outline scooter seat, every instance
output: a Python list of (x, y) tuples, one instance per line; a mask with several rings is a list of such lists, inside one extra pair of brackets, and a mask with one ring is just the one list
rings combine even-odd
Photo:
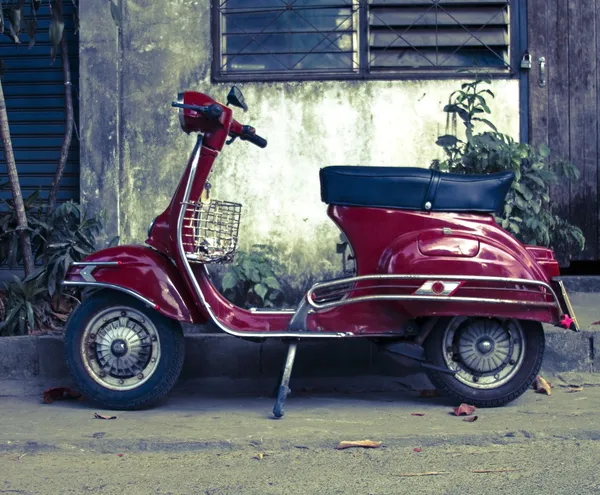
[(498, 212), (503, 206), (504, 200), (514, 178), (513, 172), (505, 172), (486, 175), (470, 175), (443, 173), (429, 169), (406, 167), (336, 166), (331, 166), (320, 169), (321, 195), (322, 201), (328, 204), (414, 210), (453, 212)]

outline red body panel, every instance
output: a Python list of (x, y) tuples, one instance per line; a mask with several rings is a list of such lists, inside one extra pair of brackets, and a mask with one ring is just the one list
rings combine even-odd
[[(183, 279), (171, 261), (163, 255), (147, 247), (131, 245), (109, 248), (95, 253), (86, 258), (86, 262), (121, 262), (118, 266), (105, 267), (99, 266), (91, 273), (97, 282), (126, 288), (150, 300), (159, 312), (170, 318), (187, 323), (201, 323), (206, 321), (206, 314), (201, 306), (197, 306), (187, 290)], [(83, 267), (78, 265), (70, 268), (65, 280), (72, 281), (84, 281), (79, 274)]]
[[(510, 277), (551, 283), (551, 278), (560, 274), (550, 249), (524, 246), (497, 225), (490, 214), (433, 213), (375, 208), (329, 206), (328, 214), (347, 236), (356, 257), (357, 275), (404, 274)], [(237, 333), (269, 333), (287, 331), (291, 313), (267, 313), (253, 312), (234, 306), (215, 289), (202, 265), (191, 264), (195, 280), (187, 275), (186, 263), (179, 253), (177, 226), (189, 175), (198, 158), (196, 173), (189, 200), (198, 201), (214, 162), (228, 134), (236, 136), (241, 125), (232, 118), (231, 109), (223, 105), (224, 111), (219, 121), (210, 121), (190, 110), (182, 111), (183, 129), (205, 132), (198, 157), (192, 156), (169, 206), (156, 220), (147, 243), (163, 254), (138, 246), (127, 246), (103, 250), (89, 257), (85, 261), (122, 261), (122, 266), (96, 268), (93, 276), (100, 282), (123, 286), (140, 294), (155, 303), (166, 316), (185, 322), (204, 322), (210, 315), (194, 288), (196, 280), (207, 304), (219, 323)], [(361, 335), (402, 332), (403, 324), (415, 317), (437, 315), (492, 316), (557, 323), (561, 316), (556, 309), (519, 305), (500, 305), (435, 301), (401, 302), (388, 300), (355, 303), (310, 314), (307, 321), (308, 330), (316, 332), (350, 332)], [(452, 296), (475, 297), (485, 292), (485, 297), (523, 301), (548, 302), (550, 295), (519, 286), (467, 282), (459, 284)], [(354, 283), (352, 294), (386, 293), (413, 294), (423, 283), (422, 279), (395, 283)], [(185, 104), (210, 105), (215, 101), (201, 93), (184, 93)], [(81, 280), (77, 267), (71, 267), (66, 280)]]

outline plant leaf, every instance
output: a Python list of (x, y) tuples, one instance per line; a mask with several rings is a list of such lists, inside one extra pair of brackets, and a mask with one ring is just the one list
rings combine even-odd
[[(116, 4), (113, 0), (110, 0), (110, 9), (111, 15), (115, 23), (115, 24), (118, 28), (121, 27), (122, 20), (120, 8), (120, 5)], [(116, 0), (119, 2), (120, 4), (120, 0)]]
[(239, 280), (237, 276), (231, 271), (228, 271), (224, 276), (222, 282), (222, 288), (224, 291), (229, 289), (233, 289), (237, 284)]
[(268, 287), (261, 283), (259, 283), (254, 286), (254, 290), (259, 297), (264, 301), (266, 295), (268, 291)]
[(272, 276), (269, 276), (264, 279), (264, 284), (265, 284), (270, 288), (276, 290), (280, 290), (281, 288), (279, 283), (276, 278)]
[(436, 142), (437, 145), (445, 148), (450, 147), (452, 147), (461, 142), (456, 136), (450, 135), (445, 135), (438, 137), (438, 138)]

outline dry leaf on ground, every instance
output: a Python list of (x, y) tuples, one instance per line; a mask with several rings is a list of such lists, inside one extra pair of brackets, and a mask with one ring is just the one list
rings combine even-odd
[(43, 399), (44, 403), (49, 404), (57, 400), (69, 400), (78, 399), (81, 397), (80, 393), (65, 387), (57, 387), (48, 389), (43, 392)]
[(436, 389), (423, 389), (425, 390), (421, 390), (419, 395), (420, 397), (429, 398), (438, 397), (440, 396), (440, 392)]
[(94, 417), (95, 419), (110, 420), (117, 419), (117, 416), (109, 416), (103, 415), (96, 413), (94, 413)]
[(551, 384), (542, 377), (538, 375), (535, 380), (533, 384), (533, 387), (537, 394), (538, 393), (544, 393), (550, 396), (552, 392), (551, 391)]
[(480, 469), (472, 470), (472, 473), (502, 473), (506, 472), (519, 471), (523, 469), (519, 468), (501, 468), (499, 469)]
[(472, 414), (476, 410), (475, 406), (463, 403), (458, 407), (453, 408), (454, 414), (457, 416), (465, 415), (468, 416)]
[(450, 474), (450, 472), (440, 472), (434, 471), (432, 472), (412, 473), (407, 473), (395, 474), (395, 476), (406, 477), (428, 476), (432, 476)]
[(425, 413), (419, 412), (415, 412), (411, 413), (411, 416), (420, 416), (420, 417), (425, 415)]
[(581, 386), (577, 387), (572, 387), (565, 391), (567, 393), (575, 393), (583, 391), (583, 387)]
[(478, 417), (476, 414), (475, 416), (471, 416), (467, 417), (464, 418), (463, 421), (468, 422), (473, 422), (477, 421)]
[(253, 456), (254, 459), (261, 460), (264, 458), (264, 454), (262, 453), (258, 453), (257, 455)]
[(340, 450), (350, 448), (356, 447), (369, 448), (376, 448), (381, 446), (383, 442), (379, 441), (365, 440), (361, 440), (359, 441), (342, 441), (337, 445), (336, 449)]
[(420, 453), (422, 450), (422, 448), (418, 447), (417, 447), (413, 449), (413, 452)]

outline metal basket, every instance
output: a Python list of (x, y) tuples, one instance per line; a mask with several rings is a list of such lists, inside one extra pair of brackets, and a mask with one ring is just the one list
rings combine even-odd
[(233, 260), (237, 246), (239, 226), (241, 215), (241, 204), (230, 202), (212, 200), (204, 203), (200, 202), (186, 203), (182, 236), (182, 240), (186, 257), (191, 261), (206, 263), (227, 263)]

